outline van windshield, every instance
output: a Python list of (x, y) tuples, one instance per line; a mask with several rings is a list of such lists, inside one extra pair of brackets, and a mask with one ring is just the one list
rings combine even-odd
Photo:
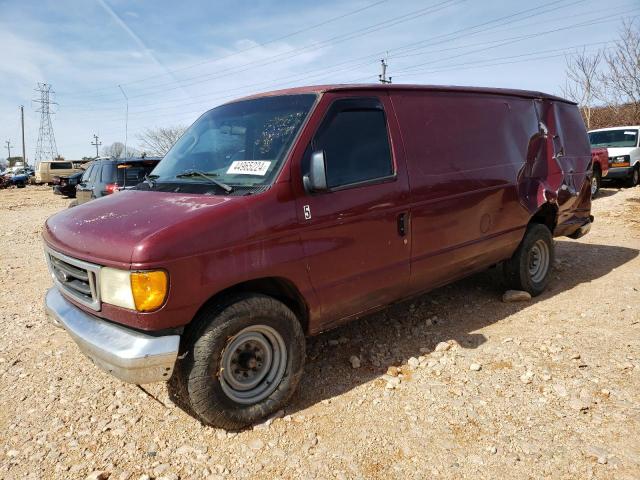
[(153, 171), (151, 176), (156, 183), (211, 184), (207, 176), (231, 187), (257, 187), (271, 184), (281, 165), (294, 139), (315, 101), (316, 95), (302, 94), (267, 97), (236, 102), (220, 106), (202, 115), (176, 143)]
[(618, 130), (611, 130), (591, 132), (589, 134), (590, 143), (592, 147), (626, 148), (635, 147), (638, 145), (638, 129), (620, 129)]

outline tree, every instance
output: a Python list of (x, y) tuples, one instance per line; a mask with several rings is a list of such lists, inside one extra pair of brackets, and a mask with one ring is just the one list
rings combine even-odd
[(562, 89), (563, 95), (579, 104), (587, 128), (591, 129), (626, 124), (640, 124), (640, 30), (634, 21), (624, 21), (622, 26), (619, 38), (613, 47), (607, 48), (590, 55), (585, 52), (566, 58), (566, 83)]
[(141, 144), (141, 149), (155, 156), (164, 156), (185, 131), (187, 129), (183, 126), (174, 126), (165, 128), (161, 127), (157, 128), (149, 128), (137, 136)]
[(605, 51), (603, 57), (608, 71), (600, 73), (600, 80), (604, 86), (606, 93), (614, 104), (619, 107), (628, 105), (631, 109), (632, 123), (636, 124), (640, 123), (640, 29), (634, 21), (624, 21), (619, 39), (613, 48)]
[(567, 77), (565, 85), (562, 89), (563, 95), (567, 98), (574, 101), (579, 105), (583, 115), (587, 129), (591, 127), (591, 115), (595, 100), (601, 98), (602, 92), (601, 82), (598, 73), (603, 53), (600, 51), (592, 55), (588, 55), (584, 49), (581, 53), (566, 58), (566, 75)]
[(110, 145), (103, 147), (103, 155), (116, 159), (119, 159), (124, 156), (124, 149), (125, 147), (123, 143), (119, 142), (115, 142)]

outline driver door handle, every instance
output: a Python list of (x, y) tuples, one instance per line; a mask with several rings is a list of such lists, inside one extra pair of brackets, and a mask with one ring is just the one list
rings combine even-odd
[(405, 212), (398, 214), (397, 221), (397, 227), (398, 235), (402, 237), (406, 236), (407, 222), (407, 214)]

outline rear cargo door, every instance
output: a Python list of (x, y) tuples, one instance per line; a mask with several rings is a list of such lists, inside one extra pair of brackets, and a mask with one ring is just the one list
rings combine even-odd
[(557, 225), (577, 223), (582, 225), (589, 216), (591, 203), (590, 183), (591, 167), (591, 150), (584, 123), (577, 107), (571, 104), (545, 100), (535, 102), (544, 128), (548, 130), (547, 140), (548, 160), (548, 169), (545, 181), (546, 197), (557, 203), (558, 209)]

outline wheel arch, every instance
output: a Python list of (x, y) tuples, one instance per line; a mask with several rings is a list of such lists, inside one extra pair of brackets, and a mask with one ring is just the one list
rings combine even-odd
[(554, 232), (557, 225), (558, 211), (558, 207), (551, 203), (547, 202), (542, 205), (530, 219), (529, 224), (540, 224), (544, 225), (548, 227), (552, 235)]
[(202, 306), (199, 310), (200, 311), (212, 303), (233, 295), (243, 293), (247, 293), (262, 294), (276, 299), (280, 301), (293, 311), (300, 323), (305, 334), (308, 333), (309, 319), (309, 307), (303, 295), (294, 283), (283, 277), (264, 277), (241, 282), (226, 288), (212, 295)]

